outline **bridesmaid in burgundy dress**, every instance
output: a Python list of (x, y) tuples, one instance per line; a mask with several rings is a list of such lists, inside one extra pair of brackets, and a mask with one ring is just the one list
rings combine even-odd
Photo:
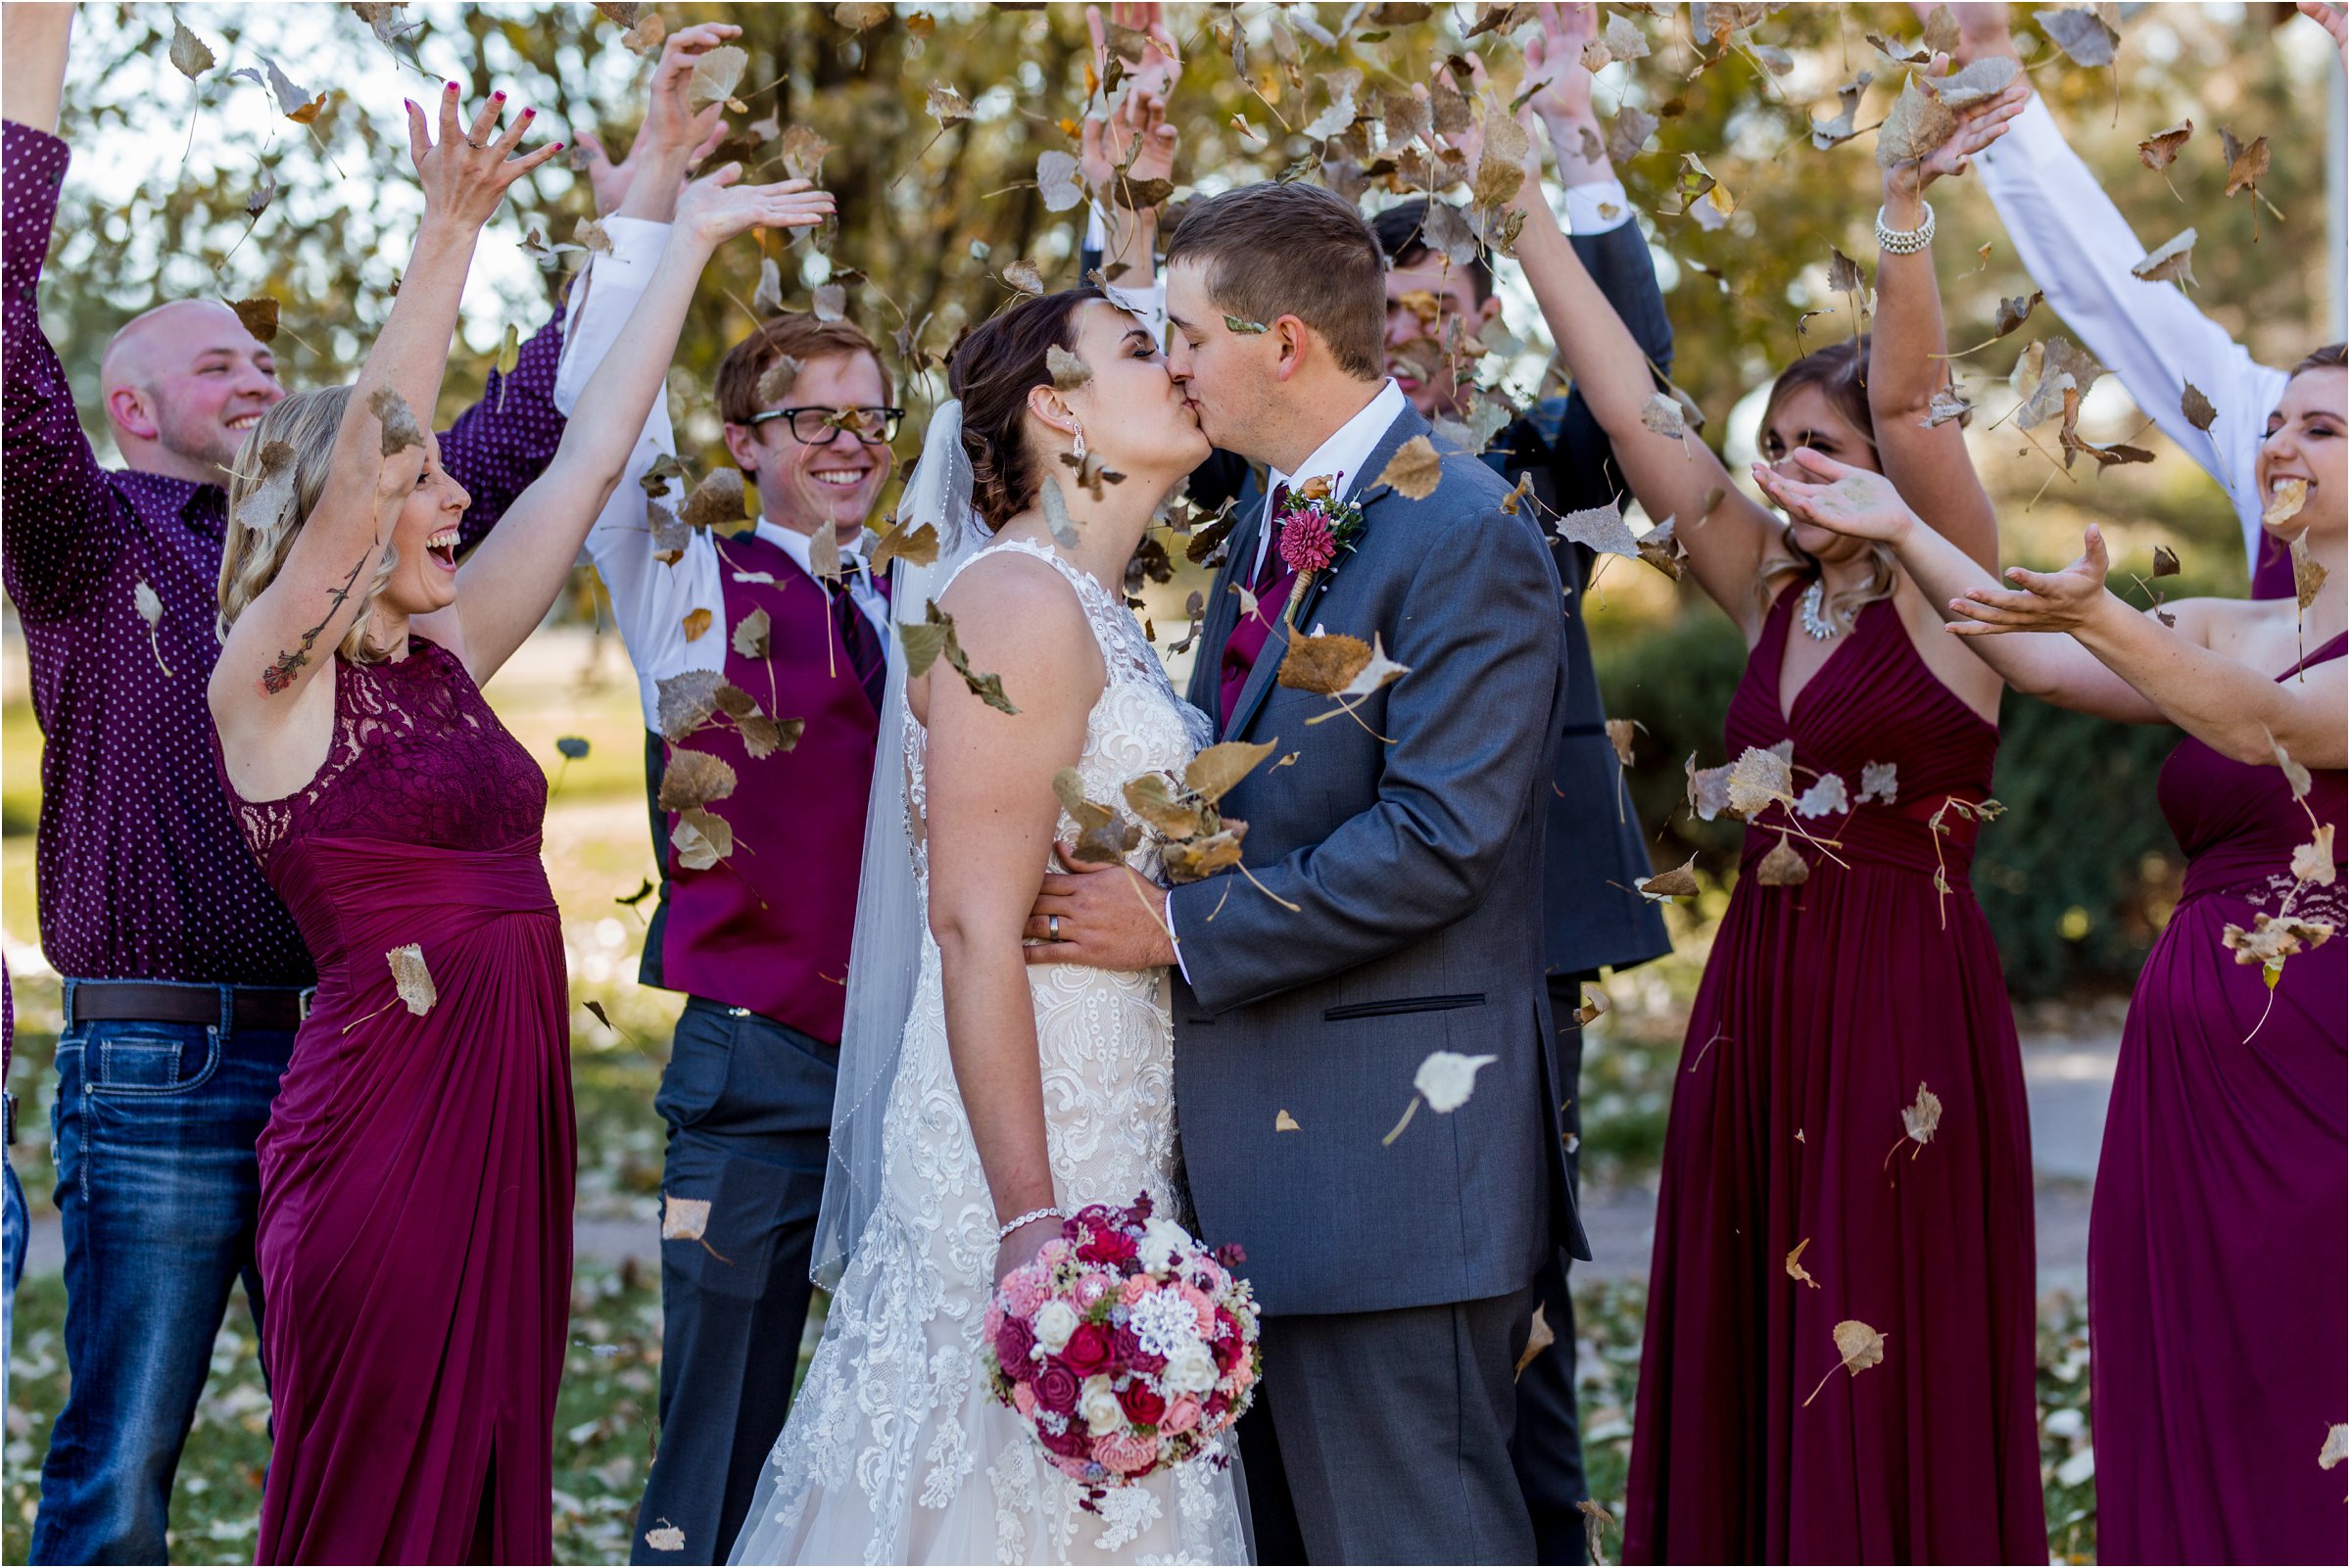
[(2299, 365), (2271, 420), (2256, 465), (2277, 539), (2326, 574), (2308, 602), (2191, 599), (2168, 603), (2169, 628), (2105, 592), (2106, 548), (2092, 528), (2084, 557), (2058, 574), (2011, 571), (2012, 593), (1921, 528), (1880, 481), (1817, 461), (1803, 482), (1773, 481), (1786, 503), (1817, 522), (1894, 545), (1908, 570), (1952, 606), (1953, 625), (2021, 690), (2118, 720), (2175, 724), (2188, 732), (2160, 774), (2159, 803), (2190, 859), (2182, 898), (2143, 969), (2124, 1035), (2097, 1175), (2088, 1253), (2100, 1561), (2124, 1563), (2344, 1561), (2343, 1479), (2320, 1469), (2320, 1449), (2350, 1414), (2350, 1337), (2345, 1038), (2344, 889), (2346, 720), (2344, 503), (2350, 387), (2340, 344)]
[[(1728, 718), (1726, 757), (1778, 750), (1793, 775), (1779, 801), (1751, 818), (1741, 873), (1703, 977), (1668, 1121), (1624, 1527), (1627, 1561), (2045, 1561), (2034, 1402), (2034, 1250), (2028, 1117), (2017, 1039), (1992, 938), (1967, 879), (1977, 806), (1990, 795), (1999, 681), (1942, 631), (1938, 610), (1881, 547), (1774, 515), (1738, 493), (1709, 450), (1648, 430), (1641, 416), (1654, 389), (1646, 361), (1537, 203), (1516, 250), (1561, 352), (1646, 511), (1675, 521), (1692, 575), (1746, 633), (1751, 652)], [(1986, 565), (1995, 561), (1996, 526), (1953, 424), (1926, 425), (1943, 343), (1928, 257), (1889, 247), (1865, 392), (1859, 352), (1847, 344), (1798, 360), (1773, 387), (1760, 443), (1773, 463), (1825, 451), (1938, 499), (1937, 525)], [(1935, 175), (1955, 171), (2021, 103), (2020, 91), (1979, 104), (1928, 165), (1888, 179), (1889, 223)], [(1846, 1373), (1840, 1325), (1883, 1336), (1883, 1363)]]
[(434, 407), (473, 244), (511, 182), (560, 148), (513, 157), (532, 112), (499, 137), (495, 101), (464, 130), (454, 84), (441, 99), (437, 146), (411, 104), (408, 124), (427, 208), (400, 294), (356, 386), (290, 396), (267, 414), (240, 453), (222, 581), (223, 654), (210, 688), (221, 770), (250, 845), (303, 927), (320, 981), (263, 1139), (259, 1263), (268, 1288), (273, 1434), (258, 1551), (261, 1562), (550, 1562), (552, 1425), (567, 1324), (574, 1162), (563, 945), (538, 848), (547, 790), (539, 766), (501, 725), (479, 691), (550, 607), (658, 390), (703, 263), (719, 242), (749, 227), (814, 224), (831, 203), (802, 184), (727, 189), (731, 168), (686, 192), (658, 276), (574, 410), (558, 453), (459, 571), (453, 550), (466, 500), (408, 410)]

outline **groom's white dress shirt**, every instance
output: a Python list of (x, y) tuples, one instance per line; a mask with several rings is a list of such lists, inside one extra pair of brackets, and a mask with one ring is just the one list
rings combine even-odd
[[(658, 683), (683, 673), (723, 670), (729, 644), (724, 619), (723, 562), (716, 540), (705, 530), (694, 531), (679, 561), (664, 565), (653, 552), (646, 493), (638, 481), (659, 458), (676, 451), (666, 397), (658, 397), (640, 434), (621, 478), (587, 538), (586, 550), (610, 594), (614, 617), (640, 681), (640, 696), (647, 727), (658, 730)], [(554, 392), (557, 408), (568, 416), (594, 369), (624, 329), (666, 245), (669, 224), (613, 215), (602, 220), (613, 250), (594, 256), (571, 291), (564, 356)], [(843, 549), (844, 580), (854, 602), (889, 644), (888, 610), (870, 580), (862, 553)], [(781, 546), (803, 569), (810, 569), (810, 538), (761, 517), (754, 528), (759, 537)], [(684, 624), (695, 609), (707, 609), (712, 625), (700, 636), (689, 641)], [(684, 503), (683, 486), (673, 478), (659, 500), (675, 513)]]

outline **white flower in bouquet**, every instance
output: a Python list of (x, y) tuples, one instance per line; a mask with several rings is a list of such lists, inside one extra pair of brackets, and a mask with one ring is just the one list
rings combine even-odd
[(1197, 1344), (1197, 1314), (1193, 1307), (1172, 1290), (1165, 1290), (1146, 1297), (1129, 1309), (1128, 1324), (1144, 1350), (1172, 1360), (1184, 1347)]
[(1194, 1339), (1170, 1357), (1159, 1379), (1170, 1394), (1187, 1393), (1203, 1395), (1213, 1392), (1219, 1379), (1219, 1372), (1213, 1355), (1204, 1345)]
[(1449, 1051), (1435, 1051), (1425, 1059), (1415, 1073), (1414, 1086), (1434, 1112), (1451, 1113), (1470, 1099), (1477, 1070), (1499, 1059), (1491, 1055), (1471, 1057)]
[(1079, 1325), (1079, 1319), (1075, 1309), (1066, 1303), (1056, 1300), (1047, 1302), (1038, 1308), (1034, 1320), (1035, 1343), (1049, 1354), (1060, 1353)]
[(1183, 1226), (1155, 1215), (1146, 1222), (1138, 1246), (1138, 1259), (1144, 1269), (1154, 1274), (1163, 1274), (1171, 1269), (1176, 1256), (1190, 1248), (1190, 1238)]
[(1127, 1425), (1125, 1413), (1108, 1376), (1096, 1374), (1087, 1378), (1081, 1386), (1078, 1412), (1086, 1421), (1089, 1434), (1095, 1437), (1106, 1436), (1123, 1431)]

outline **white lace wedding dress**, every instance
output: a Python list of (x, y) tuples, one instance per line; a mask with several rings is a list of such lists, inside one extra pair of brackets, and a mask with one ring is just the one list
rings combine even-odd
[[(886, 1112), (884, 1192), (850, 1256), (810, 1367), (731, 1560), (739, 1564), (864, 1563), (1245, 1562), (1247, 1554), (1236, 1469), (1198, 1461), (1108, 1493), (1096, 1513), (1079, 1508), (1082, 1490), (1051, 1467), (1025, 1422), (991, 1399), (982, 1368), (982, 1323), (993, 1282), (997, 1219), (948, 1056), (937, 947), (927, 935), (898, 1066)], [(1065, 965), (1031, 968), (1051, 1158), (1060, 1204), (1127, 1203), (1146, 1191), (1163, 1212), (1188, 1215), (1178, 1170), (1170, 1017), (1164, 970), (1116, 973)], [(1179, 770), (1213, 736), (1208, 718), (1178, 698), (1127, 605), (1044, 546), (1012, 539), (971, 557), (1016, 549), (1049, 561), (1078, 593), (1109, 672), (1078, 766), (1089, 799), (1116, 801), (1126, 781), (1148, 770)], [(910, 816), (925, 809), (925, 732), (909, 718), (903, 728)], [(1148, 837), (1128, 862), (1155, 879), (1163, 864)], [(914, 832), (916, 881), (927, 895), (927, 850)]]

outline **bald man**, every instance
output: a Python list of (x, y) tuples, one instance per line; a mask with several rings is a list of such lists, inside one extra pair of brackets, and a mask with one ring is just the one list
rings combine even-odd
[[(264, 1307), (251, 1257), (259, 1180), (255, 1151), (314, 973), (291, 918), (266, 887), (216, 782), (205, 687), (219, 646), (214, 630), (225, 516), (224, 474), (253, 424), (284, 395), (272, 354), (218, 301), (174, 301), (124, 325), (100, 362), (103, 410), (126, 468), (102, 468), (83, 435), (66, 374), (40, 327), (35, 298), (69, 155), (55, 130), (72, 6), (13, 4), (0, 11), (0, 161), (4, 161), (5, 354), (4, 582), (24, 625), (33, 702), (45, 738), (36, 877), (44, 955), (66, 979), (54, 1129), (66, 1253), (71, 1395), (52, 1431), (30, 1554), (34, 1562), (165, 1562), (171, 1483), (233, 1283), (242, 1275), (258, 1321)], [(552, 455), (563, 426), (552, 401), (561, 339), (552, 324), (523, 350), (519, 368), (440, 440), (444, 463), (475, 499), (464, 528), (475, 539)]]

